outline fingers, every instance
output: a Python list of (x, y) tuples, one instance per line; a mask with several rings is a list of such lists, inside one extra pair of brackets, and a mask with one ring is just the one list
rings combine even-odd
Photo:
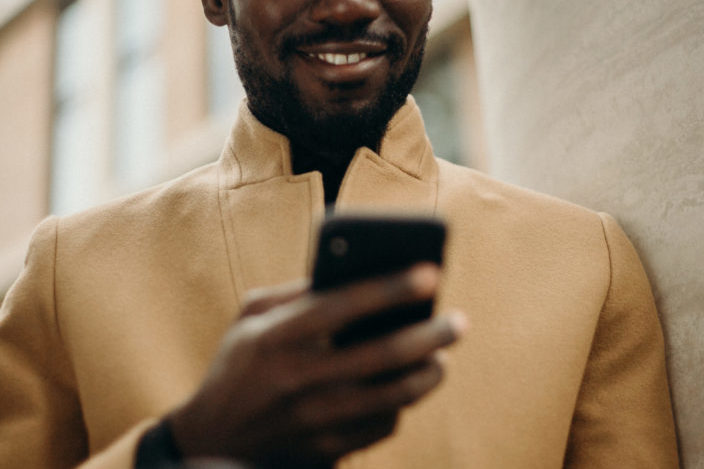
[(405, 368), (425, 359), (434, 352), (455, 342), (462, 336), (467, 327), (467, 321), (463, 313), (455, 313), (447, 316), (441, 316), (406, 327), (392, 334), (350, 348), (339, 350), (327, 360), (321, 361), (317, 367), (312, 368), (309, 372), (317, 374), (309, 378), (314, 382), (326, 382), (333, 379), (352, 380), (367, 378), (382, 373)]
[(374, 314), (381, 310), (405, 304), (431, 299), (434, 295), (437, 288), (440, 273), (438, 267), (424, 262), (398, 274), (364, 281), (329, 292), (302, 297), (296, 307), (281, 312), (275, 333), (297, 339), (312, 337), (330, 336), (347, 324)]
[(361, 449), (391, 435), (395, 428), (398, 418), (398, 412), (390, 412), (369, 417), (342, 425), (338, 428), (322, 432), (311, 439), (311, 447), (316, 454), (322, 455), (324, 459), (335, 460), (344, 455), (356, 450)]
[(316, 431), (328, 428), (338, 429), (346, 423), (368, 418), (374, 415), (396, 413), (403, 407), (415, 403), (438, 385), (443, 378), (443, 367), (437, 354), (412, 367), (393, 375), (387, 375), (384, 379), (350, 382), (300, 397), (290, 408), (291, 418), (296, 427)]
[(273, 287), (266, 287), (249, 290), (246, 294), (246, 296), (240, 317), (256, 315), (264, 312), (276, 306), (296, 299), (304, 295), (308, 290), (310, 286), (310, 282), (304, 279), (301, 279)]
[(339, 458), (352, 451), (366, 447), (392, 434), (396, 425), (398, 415), (397, 411), (381, 414), (368, 416), (351, 421), (344, 422), (334, 427), (310, 431), (305, 430), (297, 433), (294, 437), (286, 439), (286, 448), (277, 454), (273, 454), (269, 451), (269, 458), (256, 467), (276, 468), (285, 467), (304, 467), (308, 469), (332, 469)]

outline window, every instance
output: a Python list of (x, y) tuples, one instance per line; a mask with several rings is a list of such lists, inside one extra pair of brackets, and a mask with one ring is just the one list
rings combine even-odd
[(460, 135), (460, 126), (458, 116), (458, 100), (457, 91), (460, 86), (456, 70), (453, 64), (453, 58), (451, 49), (445, 48), (431, 56), (427, 56), (424, 62), (422, 72), (413, 90), (413, 95), (422, 111), (428, 135), (432, 143), (435, 154), (443, 158), (456, 163), (462, 163), (463, 159)]
[(127, 189), (135, 189), (152, 183), (158, 175), (162, 156), (165, 149), (164, 123), (165, 113), (164, 84), (164, 66), (158, 51), (163, 29), (163, 10), (166, 6), (164, 0), (120, 0), (115, 3), (116, 63), (114, 103), (114, 137), (113, 172), (117, 183)]
[(209, 104), (210, 114), (231, 118), (236, 115), (239, 103), (245, 95), (235, 68), (229, 35), (226, 27), (216, 27), (209, 24), (207, 40), (208, 40)]
[(101, 163), (99, 158), (102, 134), (100, 126), (102, 117), (99, 92), (96, 84), (102, 57), (101, 42), (95, 39), (100, 37), (99, 22), (95, 20), (97, 11), (88, 2), (75, 1), (62, 10), (57, 23), (56, 53), (54, 135), (51, 184), (51, 213), (63, 214), (82, 209), (94, 203), (95, 195), (99, 191), (102, 178)]
[(146, 186), (158, 178), (164, 151), (164, 69), (159, 52), (162, 31), (163, 9), (167, 7), (163, 0), (109, 0), (95, 1), (77, 0), (65, 2), (57, 22), (56, 43), (55, 102), (51, 188), (51, 209), (53, 213), (64, 214), (80, 210), (118, 194)]

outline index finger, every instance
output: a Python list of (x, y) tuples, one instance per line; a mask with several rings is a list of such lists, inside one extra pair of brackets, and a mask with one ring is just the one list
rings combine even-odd
[(397, 306), (431, 299), (436, 292), (440, 274), (439, 268), (435, 264), (421, 263), (397, 274), (366, 280), (321, 293), (311, 294), (294, 301), (297, 307), (288, 309), (276, 326), (274, 333), (291, 338), (329, 337), (351, 322), (373, 315), (382, 310)]
[(310, 286), (308, 281), (303, 279), (299, 279), (294, 281), (272, 287), (265, 287), (257, 288), (247, 291), (239, 319), (243, 317), (255, 315), (262, 313), (279, 305), (293, 300), (304, 295), (308, 290)]

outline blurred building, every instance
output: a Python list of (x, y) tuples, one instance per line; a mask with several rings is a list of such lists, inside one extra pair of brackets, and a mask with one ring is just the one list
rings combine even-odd
[[(217, 158), (244, 93), (236, 77), (226, 30), (206, 24), (199, 1), (135, 0), (1, 0), (0, 5), (0, 241), (0, 299), (20, 271), (29, 236), (38, 222), (48, 214), (68, 214), (165, 180)], [(421, 107), (437, 153), (447, 158), (484, 169), (470, 28), (466, 0), (436, 0), (426, 62), (414, 94)]]

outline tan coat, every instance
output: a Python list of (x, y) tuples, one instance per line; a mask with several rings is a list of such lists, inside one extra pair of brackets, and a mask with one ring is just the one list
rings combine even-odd
[[(446, 218), (451, 229), (438, 311), (456, 307), (468, 312), (473, 327), (460, 345), (451, 350), (446, 381), (427, 400), (406, 412), (394, 437), (344, 460), (342, 468), (557, 468), (563, 466), (593, 468), (672, 468), (678, 463), (664, 358), (662, 336), (648, 283), (634, 250), (613, 219), (552, 198), (491, 180), (483, 175), (434, 158), (413, 99), (395, 117), (378, 155), (367, 149), (359, 150), (346, 174), (337, 203), (338, 210), (365, 208), (435, 213)], [(288, 140), (259, 124), (244, 107), (220, 160), (167, 184), (78, 215), (45, 220), (35, 232), (24, 271), (4, 301), (0, 326), (0, 466), (10, 468), (55, 468), (71, 466), (93, 454), (86, 467), (130, 468), (139, 436), (161, 415), (178, 404), (197, 388), (225, 330), (238, 315), (238, 307), (247, 289), (288, 281), (308, 274), (317, 226), (324, 212), (321, 174), (291, 175)]]

